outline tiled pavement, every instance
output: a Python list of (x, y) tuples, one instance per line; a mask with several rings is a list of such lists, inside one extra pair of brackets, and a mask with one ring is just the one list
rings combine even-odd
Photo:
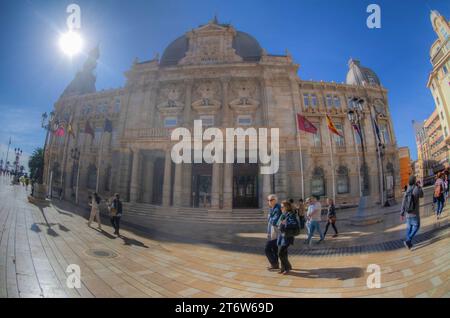
[[(85, 218), (79, 214), (51, 206), (40, 207), (27, 203), (25, 190), (19, 186), (10, 186), (1, 178), (0, 183), (0, 230), (0, 297), (450, 297), (450, 252), (447, 220), (443, 220), (439, 225), (434, 225), (432, 234), (424, 233), (413, 251), (397, 247), (395, 241), (389, 250), (375, 243), (372, 250), (366, 250), (362, 247), (339, 254), (336, 249), (351, 247), (348, 242), (341, 247), (327, 246), (313, 250), (331, 250), (319, 258), (300, 253), (304, 248), (295, 244), (291, 258), (294, 268), (292, 274), (284, 276), (265, 270), (266, 258), (252, 245), (239, 249), (228, 248), (225, 243), (219, 244), (203, 243), (179, 239), (168, 239), (161, 233), (151, 230), (145, 233), (135, 228), (123, 228), (121, 238), (115, 238), (106, 219), (102, 220), (105, 233), (87, 227)], [(81, 269), (81, 289), (69, 289), (66, 284), (67, 276), (66, 269), (69, 264), (78, 264)], [(366, 283), (368, 276), (367, 270), (368, 264), (378, 264), (381, 269), (381, 289), (368, 289)], [(431, 217), (424, 220), (424, 224), (437, 223)]]

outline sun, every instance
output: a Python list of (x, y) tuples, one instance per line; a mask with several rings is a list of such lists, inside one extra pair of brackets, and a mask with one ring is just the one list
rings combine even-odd
[(59, 40), (59, 44), (62, 51), (67, 55), (71, 57), (82, 51), (83, 41), (80, 35), (76, 32), (72, 31), (68, 31), (67, 33), (61, 35), (60, 39)]

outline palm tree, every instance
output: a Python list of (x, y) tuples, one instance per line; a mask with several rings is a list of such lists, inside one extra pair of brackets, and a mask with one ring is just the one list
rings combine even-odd
[(35, 179), (38, 184), (42, 184), (43, 182), (44, 159), (44, 154), (43, 149), (39, 147), (35, 149), (32, 155), (29, 160), (28, 164), (30, 171), (30, 175), (31, 179)]

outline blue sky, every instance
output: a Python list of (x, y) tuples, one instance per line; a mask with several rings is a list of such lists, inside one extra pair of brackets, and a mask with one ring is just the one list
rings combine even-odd
[[(101, 55), (97, 72), (97, 90), (123, 86), (125, 81), (123, 73), (130, 68), (135, 56), (142, 60), (151, 59), (157, 51), (160, 55), (170, 42), (187, 31), (207, 22), (217, 13), (220, 22), (233, 24), (237, 29), (252, 34), (269, 53), (284, 53), (286, 49), (290, 51), (296, 63), (300, 64), (299, 76), (304, 79), (343, 82), (347, 71), (347, 62), (350, 57), (356, 58), (376, 72), (389, 92), (390, 111), (393, 117), (396, 136), (400, 146), (409, 146), (413, 159), (417, 156), (411, 121), (425, 119), (433, 110), (433, 100), (426, 86), (427, 76), (431, 68), (429, 61), (429, 49), (436, 37), (429, 20), (430, 9), (436, 9), (449, 19), (450, 13), (450, 2), (442, 0), (379, 1), (375, 0), (273, 0), (269, 1), (243, 0), (130, 0), (72, 1), (50, 0), (45, 1), (1, 0), (0, 5), (0, 38), (2, 45), (0, 52), (0, 157), (4, 157), (8, 140), (12, 136), (12, 147), (22, 147), (27, 154), (44, 143), (45, 133), (40, 126), (41, 113), (49, 111), (81, 65), (85, 57), (81, 54), (71, 60), (61, 52), (58, 46), (59, 33), (66, 30), (66, 6), (75, 1), (81, 8), (81, 32), (85, 42), (85, 48), (90, 48), (100, 43)], [(382, 12), (382, 29), (371, 29), (366, 28), (366, 7), (372, 3), (380, 4)]]

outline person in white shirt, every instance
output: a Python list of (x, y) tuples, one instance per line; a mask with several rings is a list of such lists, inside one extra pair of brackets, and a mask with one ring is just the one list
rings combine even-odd
[(91, 198), (91, 204), (90, 202), (91, 210), (90, 217), (88, 222), (88, 226), (90, 227), (92, 222), (94, 219), (95, 218), (98, 224), (98, 229), (102, 231), (100, 215), (99, 206), (101, 199), (99, 195), (95, 192)]
[(308, 206), (306, 217), (308, 221), (308, 229), (309, 227), (308, 237), (305, 243), (311, 245), (312, 241), (312, 236), (313, 236), (316, 229), (319, 233), (320, 237), (319, 243), (323, 241), (324, 237), (322, 232), (320, 228), (321, 214), (322, 207), (321, 204), (316, 197), (312, 197), (308, 200), (312, 203)]

